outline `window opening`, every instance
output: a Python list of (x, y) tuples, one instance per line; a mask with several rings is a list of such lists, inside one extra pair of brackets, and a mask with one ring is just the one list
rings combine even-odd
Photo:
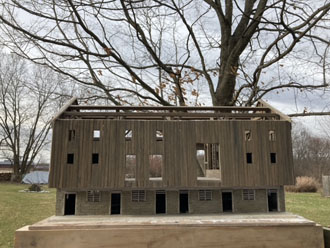
[(144, 190), (133, 190), (132, 193), (132, 202), (142, 202), (146, 201), (146, 195)]
[(163, 141), (163, 131), (161, 130), (156, 130), (156, 141)]
[(73, 153), (69, 153), (68, 155), (67, 153), (67, 164), (73, 164), (74, 162), (74, 154)]
[(210, 190), (199, 190), (199, 200), (202, 201), (208, 201), (212, 200), (212, 191)]
[(101, 197), (100, 191), (87, 191), (87, 201), (90, 202), (100, 202), (100, 195)]
[(275, 132), (274, 130), (270, 130), (269, 133), (269, 141), (276, 141), (276, 137)]
[(252, 153), (246, 153), (246, 161), (248, 164), (252, 164), (253, 160), (252, 159)]
[(246, 130), (245, 133), (245, 141), (251, 141), (252, 139), (252, 134), (250, 130)]
[(128, 180), (134, 180), (136, 177), (136, 155), (126, 155), (125, 166), (126, 171), (125, 174), (125, 179)]
[(196, 155), (197, 175), (198, 179), (202, 180), (203, 178), (206, 179), (212, 179), (221, 180), (221, 176), (220, 155), (220, 148), (219, 144), (213, 143), (197, 143), (196, 146)]
[(69, 130), (69, 134), (68, 139), (70, 141), (74, 141), (75, 139), (75, 130)]
[(270, 153), (270, 159), (271, 163), (276, 163), (277, 159), (276, 157), (276, 153)]
[(156, 179), (156, 178), (160, 179), (162, 178), (163, 160), (163, 156), (158, 154), (154, 155), (149, 155), (149, 178), (151, 178)]
[(92, 164), (98, 164), (99, 162), (99, 154), (97, 153), (93, 153), (92, 156)]
[(93, 140), (100, 140), (100, 136), (101, 134), (100, 130), (94, 130), (93, 133)]
[(132, 140), (132, 136), (133, 134), (131, 129), (126, 129), (125, 132), (125, 140), (127, 141), (131, 141)]
[(243, 201), (244, 200), (255, 200), (255, 190), (251, 189), (243, 189), (242, 194)]

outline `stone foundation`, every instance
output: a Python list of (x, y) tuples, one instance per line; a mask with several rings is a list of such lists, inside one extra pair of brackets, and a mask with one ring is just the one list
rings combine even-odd
[[(87, 197), (87, 191), (82, 191), (76, 192), (68, 190), (58, 190), (56, 200), (56, 215), (60, 216), (64, 214), (65, 193), (76, 193), (76, 198), (75, 215), (106, 215), (110, 214), (111, 200), (111, 191), (100, 191), (100, 202), (88, 202)], [(264, 213), (268, 212), (267, 189), (254, 189), (255, 195), (254, 200), (243, 200), (243, 189), (234, 189), (232, 190), (223, 190), (232, 192), (232, 199), (233, 213)], [(146, 197), (144, 202), (133, 202), (132, 200), (131, 191), (121, 191), (121, 214), (126, 215), (152, 215), (156, 213), (156, 190), (145, 190)], [(211, 190), (212, 194), (212, 200), (199, 200), (199, 190), (188, 190), (189, 200), (189, 214), (211, 214), (222, 213), (222, 190)], [(166, 214), (179, 214), (179, 191), (171, 190), (166, 191)], [(284, 190), (283, 187), (277, 188), (278, 200), (278, 212), (285, 212)]]

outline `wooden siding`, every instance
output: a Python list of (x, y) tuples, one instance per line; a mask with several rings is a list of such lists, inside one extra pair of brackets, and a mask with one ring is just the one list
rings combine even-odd
[[(286, 121), (248, 121), (230, 120), (186, 121), (100, 120), (58, 120), (54, 122), (50, 177), (49, 183), (50, 187), (77, 189), (96, 189), (149, 188), (182, 188), (225, 187), (254, 187), (287, 185), (294, 184), (291, 139), (291, 124)], [(218, 143), (220, 147), (220, 157), (222, 180), (197, 180), (196, 143)], [(163, 169), (161, 181), (149, 179), (149, 158), (151, 154), (163, 154)], [(135, 154), (137, 160), (136, 181), (125, 181), (125, 154)], [(125, 129), (131, 129), (134, 137), (129, 141), (125, 140)], [(67, 153), (74, 153), (74, 164), (66, 164)], [(101, 140), (93, 140), (93, 130), (101, 130)], [(156, 141), (156, 130), (162, 130), (164, 135), (163, 141)], [(251, 152), (253, 156), (253, 164), (246, 164), (246, 152)], [(92, 153), (99, 153), (99, 164), (92, 164)], [(72, 142), (68, 140), (69, 129), (75, 129), (75, 138)], [(276, 134), (276, 141), (269, 141), (269, 130), (274, 130)], [(270, 152), (276, 153), (277, 164), (271, 164), (270, 158)], [(245, 130), (250, 130), (252, 134), (252, 140), (245, 141)]]

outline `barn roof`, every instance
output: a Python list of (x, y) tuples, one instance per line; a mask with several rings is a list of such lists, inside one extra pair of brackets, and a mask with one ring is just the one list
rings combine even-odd
[(282, 113), (264, 101), (260, 100), (256, 107), (226, 106), (200, 106), (196, 107), (188, 106), (181, 107), (177, 106), (120, 106), (98, 105), (78, 105), (78, 99), (74, 97), (65, 105), (64, 105), (54, 117), (53, 122), (58, 119), (113, 119), (146, 120), (233, 120), (282, 120), (291, 122), (291, 119), (286, 115)]

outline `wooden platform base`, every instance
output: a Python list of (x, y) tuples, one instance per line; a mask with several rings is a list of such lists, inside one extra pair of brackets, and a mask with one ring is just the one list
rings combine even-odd
[(289, 214), (264, 215), (232, 215), (182, 216), (151, 216), (137, 217), (129, 216), (111, 217), (107, 216), (91, 217), (74, 216), (70, 217), (52, 217), (30, 226), (26, 226), (16, 231), (15, 238), (15, 248), (93, 248), (99, 248), (103, 247), (116, 248), (128, 247), (147, 248), (185, 248), (222, 247), (231, 248), (246, 247), (307, 248), (324, 248), (322, 227), (301, 217)]

